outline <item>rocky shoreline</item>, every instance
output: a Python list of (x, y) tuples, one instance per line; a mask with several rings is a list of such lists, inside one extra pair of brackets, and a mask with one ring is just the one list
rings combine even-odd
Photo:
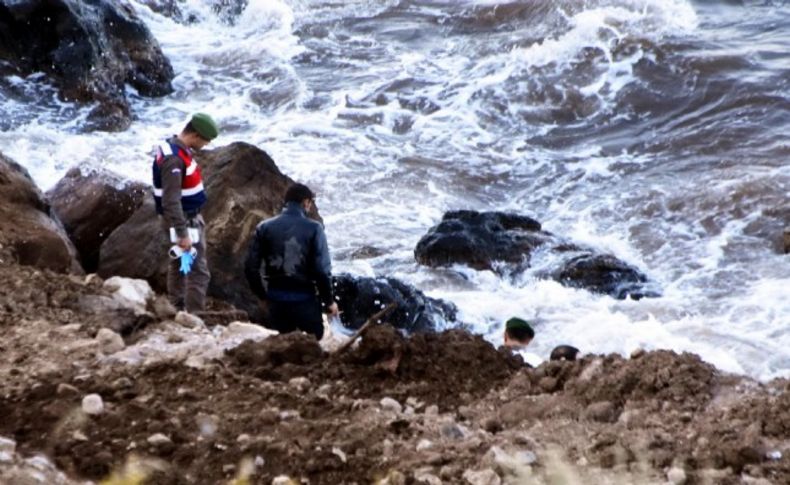
[[(435, 333), (434, 319), (456, 319), (453, 305), (430, 298), (397, 280), (340, 276), (336, 283), (352, 329), (383, 305), (395, 302), (405, 311), (390, 313), (385, 324), (372, 327), (348, 350), (338, 351), (345, 337), (331, 334), (319, 344), (302, 334), (281, 336), (245, 320), (256, 315), (236, 265), (256, 222), (277, 212), (281, 195), (290, 181), (263, 151), (243, 143), (200, 153), (214, 204), (207, 207), (212, 270), (223, 291), (213, 291), (209, 311), (197, 316), (177, 312), (154, 290), (162, 287), (157, 267), (164, 249), (146, 188), (92, 168), (75, 168), (48, 194), (41, 193), (21, 165), (0, 159), (0, 332), (0, 481), (11, 483), (84, 483), (126, 473), (141, 473), (149, 484), (226, 483), (234, 477), (254, 483), (379, 483), (384, 484), (437, 483), (787, 483), (790, 478), (790, 384), (786, 379), (764, 383), (722, 373), (692, 354), (638, 351), (630, 357), (589, 355), (576, 362), (549, 362), (532, 369), (516, 357), (461, 329)], [(530, 251), (541, 244), (576, 255), (569, 259), (575, 279), (566, 283), (623, 298), (617, 287), (638, 293), (648, 278), (608, 255), (585, 276), (577, 254), (592, 260), (598, 256), (541, 230), (538, 222), (505, 213), (449, 213), (424, 239), (414, 253), (428, 264), (492, 264), (498, 254), (506, 254), (515, 271), (529, 263)]]
[[(277, 336), (257, 326), (240, 323), (211, 326), (197, 318), (171, 314), (158, 296), (129, 280), (103, 281), (95, 275), (79, 276), (5, 263), (0, 266), (1, 380), (0, 407), (0, 481), (7, 483), (81, 483), (100, 480), (126, 468), (142, 470), (150, 484), (219, 483), (244, 475), (253, 483), (471, 483), (786, 483), (790, 478), (790, 383), (782, 379), (763, 384), (744, 377), (723, 374), (693, 355), (665, 351), (637, 352), (630, 357), (589, 355), (576, 362), (548, 362), (534, 369), (478, 337), (459, 330), (403, 337), (390, 326), (374, 326), (353, 349), (337, 353), (337, 338), (319, 344), (304, 335)], [(100, 396), (101, 410), (92, 409), (85, 401), (91, 395)], [(139, 326), (128, 328), (136, 312)]]

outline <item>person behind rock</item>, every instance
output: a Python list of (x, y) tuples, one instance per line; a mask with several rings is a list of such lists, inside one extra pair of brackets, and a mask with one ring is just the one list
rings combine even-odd
[(504, 346), (510, 348), (518, 350), (527, 347), (534, 337), (534, 330), (528, 322), (518, 317), (512, 317), (506, 323), (504, 337)]
[(171, 241), (183, 251), (197, 250), (190, 272), (183, 274), (180, 270), (180, 259), (171, 259), (168, 264), (167, 289), (170, 301), (177, 309), (191, 312), (202, 311), (205, 306), (205, 301), (210, 275), (206, 258), (205, 223), (199, 212), (207, 200), (198, 164), (193, 160), (193, 150), (202, 148), (219, 135), (219, 130), (213, 119), (208, 114), (196, 113), (180, 133), (168, 139), (165, 149), (161, 146), (156, 149), (153, 167), (153, 180), (156, 209), (161, 218), (163, 227)]
[(553, 361), (562, 360), (571, 361), (575, 361), (579, 353), (580, 352), (578, 348), (568, 345), (560, 345), (553, 349), (550, 355), (550, 360)]
[(331, 279), (331, 264), (326, 237), (321, 223), (308, 218), (307, 214), (313, 207), (315, 196), (309, 188), (301, 184), (294, 184), (286, 191), (284, 208), (281, 214), (259, 224), (251, 241), (245, 263), (245, 275), (253, 292), (268, 304), (270, 323), (276, 330), (285, 333), (300, 330), (312, 334), (319, 340), (323, 337), (322, 307), (329, 315), (338, 316), (338, 307), (333, 298), (333, 289)]

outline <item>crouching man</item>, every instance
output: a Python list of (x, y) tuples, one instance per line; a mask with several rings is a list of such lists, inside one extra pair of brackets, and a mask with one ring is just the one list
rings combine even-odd
[(331, 276), (331, 264), (326, 237), (322, 226), (319, 222), (309, 219), (307, 215), (314, 205), (315, 196), (309, 188), (301, 184), (294, 184), (286, 191), (284, 208), (281, 214), (259, 224), (250, 244), (245, 264), (245, 275), (252, 290), (258, 297), (267, 302), (271, 325), (282, 334), (299, 330), (313, 335), (319, 340), (324, 336), (322, 310), (335, 317), (339, 313), (337, 304), (334, 300)]

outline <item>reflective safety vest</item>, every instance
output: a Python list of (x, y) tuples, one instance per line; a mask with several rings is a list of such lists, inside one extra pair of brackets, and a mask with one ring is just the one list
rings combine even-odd
[[(181, 159), (184, 164), (184, 172), (182, 175), (181, 198), (182, 208), (186, 215), (196, 214), (205, 203), (207, 199), (202, 181), (200, 169), (198, 165), (193, 159), (191, 153), (187, 150), (172, 143), (168, 143), (173, 155)], [(163, 214), (162, 199), (162, 191), (161, 166), (164, 161), (166, 156), (161, 146), (155, 148), (153, 167), (153, 177), (154, 195), (157, 213)]]

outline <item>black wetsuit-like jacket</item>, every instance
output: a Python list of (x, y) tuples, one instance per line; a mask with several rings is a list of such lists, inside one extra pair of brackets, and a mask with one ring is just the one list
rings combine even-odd
[(249, 247), (245, 265), (245, 275), (253, 292), (260, 298), (272, 301), (302, 301), (315, 297), (317, 289), (323, 307), (333, 304), (333, 292), (331, 278), (331, 263), (327, 241), (322, 225), (318, 222), (308, 218), (300, 203), (288, 202), (280, 215), (264, 221), (258, 225)]

